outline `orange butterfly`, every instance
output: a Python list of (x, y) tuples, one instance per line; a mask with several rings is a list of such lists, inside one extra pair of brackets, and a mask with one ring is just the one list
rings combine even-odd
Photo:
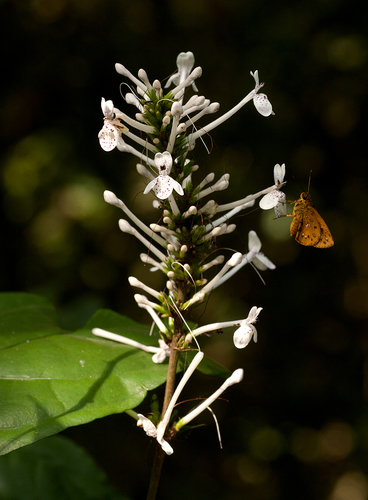
[(334, 241), (326, 223), (312, 204), (312, 200), (309, 192), (302, 192), (299, 199), (292, 202), (294, 205), (293, 214), (287, 214), (286, 216), (294, 218), (290, 227), (290, 235), (299, 243), (305, 246), (312, 246), (318, 248), (328, 248), (334, 245)]

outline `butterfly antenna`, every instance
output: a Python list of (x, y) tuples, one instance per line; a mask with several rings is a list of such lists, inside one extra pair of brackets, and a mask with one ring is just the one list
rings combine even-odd
[(308, 185), (308, 194), (309, 192), (311, 179), (312, 171), (311, 169), (310, 171)]

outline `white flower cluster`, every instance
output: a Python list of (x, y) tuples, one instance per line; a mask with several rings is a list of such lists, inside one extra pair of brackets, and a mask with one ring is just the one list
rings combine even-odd
[[(134, 119), (114, 107), (113, 102), (101, 99), (104, 124), (98, 136), (102, 150), (110, 151), (116, 148), (123, 152), (128, 152), (140, 158), (137, 170), (148, 181), (143, 194), (152, 192), (157, 199), (153, 204), (162, 211), (162, 223), (146, 225), (134, 215), (114, 193), (105, 190), (105, 201), (120, 208), (130, 220), (122, 219), (118, 223), (121, 231), (135, 235), (149, 251), (140, 255), (143, 263), (151, 265), (153, 270), (161, 270), (167, 277), (165, 290), (156, 291), (133, 277), (129, 278), (130, 285), (143, 291), (146, 295), (136, 294), (134, 298), (139, 306), (147, 311), (160, 332), (159, 347), (145, 346), (119, 335), (95, 327), (93, 334), (151, 352), (153, 363), (162, 363), (171, 353), (170, 344), (175, 337), (175, 348), (181, 350), (188, 349), (192, 341), (202, 334), (230, 327), (236, 328), (233, 337), (235, 346), (240, 349), (248, 345), (252, 338), (257, 342), (257, 332), (254, 325), (262, 308), (253, 306), (246, 318), (227, 322), (218, 322), (190, 330), (185, 320), (188, 311), (204, 301), (209, 294), (248, 263), (260, 270), (275, 269), (274, 265), (261, 251), (261, 243), (255, 231), (249, 231), (248, 253), (234, 253), (226, 262), (224, 254), (208, 260), (213, 239), (234, 231), (237, 226), (229, 221), (242, 210), (253, 205), (256, 199), (264, 195), (260, 202), (261, 209), (275, 208), (276, 217), (280, 217), (286, 207), (285, 196), (279, 189), (284, 185), (285, 165), (274, 167), (274, 185), (236, 201), (219, 206), (214, 199), (204, 200), (229, 186), (229, 175), (225, 174), (214, 183), (215, 174), (210, 173), (196, 186), (191, 176), (200, 167), (187, 157), (200, 137), (209, 132), (229, 118), (251, 100), (260, 114), (266, 117), (274, 114), (267, 96), (258, 92), (264, 85), (259, 83), (258, 71), (251, 72), (256, 85), (234, 108), (202, 128), (197, 128), (198, 119), (219, 110), (219, 104), (196, 94), (184, 102), (188, 86), (198, 93), (195, 81), (203, 74), (200, 67), (193, 69), (195, 56), (190, 52), (179, 54), (177, 61), (178, 71), (167, 81), (166, 88), (173, 84), (175, 88), (165, 94), (160, 82), (156, 80), (151, 84), (145, 71), (140, 69), (137, 78), (120, 64), (116, 64), (116, 72), (132, 80), (137, 92), (125, 94), (125, 101), (138, 109)], [(201, 350), (186, 371), (162, 420), (156, 428), (151, 421), (142, 415), (137, 415), (138, 423), (148, 435), (156, 438), (166, 453), (172, 453), (172, 448), (163, 437), (174, 405), (184, 385), (203, 357)], [(240, 381), (243, 375), (242, 370), (237, 370), (219, 390)], [(199, 413), (196, 409), (176, 424), (177, 431)], [(203, 276), (211, 267), (223, 265), (220, 271), (209, 281)], [(183, 325), (180, 336), (174, 326), (180, 320)], [(217, 395), (200, 405), (201, 411), (215, 399)], [(133, 141), (139, 146), (140, 150), (132, 146)], [(134, 128), (139, 134), (131, 133)]]

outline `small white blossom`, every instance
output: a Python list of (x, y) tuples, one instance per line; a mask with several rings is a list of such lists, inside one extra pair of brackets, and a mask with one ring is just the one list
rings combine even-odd
[[(171, 76), (166, 83), (165, 88), (168, 88), (173, 82), (176, 87), (187, 78), (191, 71), (194, 65), (195, 60), (193, 52), (187, 51), (189, 52), (181, 52), (178, 56), (176, 62), (178, 69), (178, 71)], [(194, 82), (193, 81), (192, 86), (193, 90), (197, 92), (198, 90)]]
[(146, 187), (143, 194), (147, 194), (151, 189), (159, 199), (167, 199), (172, 193), (173, 189), (180, 195), (184, 194), (182, 187), (179, 183), (169, 176), (171, 170), (172, 164), (172, 158), (171, 154), (167, 150), (163, 153), (157, 153), (155, 156), (155, 164), (158, 169), (159, 173), (158, 177), (152, 180)]
[(255, 231), (250, 231), (248, 237), (248, 245), (249, 251), (247, 255), (246, 253), (246, 258), (248, 262), (252, 262), (259, 270), (274, 269), (276, 267), (260, 250), (262, 245), (260, 240)]
[[(277, 267), (260, 251), (261, 243), (255, 231), (249, 231), (249, 238), (248, 242), (249, 252), (243, 255), (240, 263), (227, 272), (212, 288), (216, 288), (221, 285), (235, 274), (244, 266), (249, 263), (253, 263), (259, 270), (274, 269)], [(194, 297), (199, 293), (197, 292)]]
[(161, 339), (158, 340), (160, 348), (160, 349), (157, 353), (152, 356), (152, 361), (157, 364), (161, 364), (166, 358), (170, 356), (170, 349), (165, 342)]
[(241, 349), (247, 346), (252, 338), (253, 337), (255, 342), (257, 342), (257, 331), (253, 324), (255, 323), (259, 314), (263, 308), (259, 307), (253, 306), (250, 311), (247, 318), (243, 320), (240, 326), (234, 333), (233, 339), (235, 347)]
[[(257, 110), (261, 115), (266, 117), (271, 115), (272, 113), (274, 116), (274, 112), (272, 110), (272, 106), (268, 99), (266, 95), (261, 93), (257, 93), (253, 98), (253, 101), (255, 106)], [(258, 89), (257, 90), (263, 86), (263, 84), (259, 84), (259, 80), (258, 71), (257, 69), (254, 73), (250, 72), (253, 77), (255, 80), (255, 89)]]
[(143, 429), (149, 437), (153, 437), (156, 438), (157, 436), (157, 430), (155, 426), (152, 422), (152, 421), (143, 415), (138, 413), (139, 420), (137, 421), (137, 425), (138, 427), (142, 427)]
[(208, 133), (228, 119), (241, 109), (246, 103), (252, 100), (254, 103), (257, 109), (263, 116), (267, 116), (273, 114), (271, 105), (264, 94), (260, 94), (263, 98), (254, 100), (258, 92), (263, 85), (263, 83), (259, 84), (258, 69), (254, 73), (250, 72), (255, 81), (255, 88), (247, 94), (237, 105), (220, 117), (212, 122), (188, 136), (187, 143), (190, 151), (194, 148), (196, 140), (203, 135)]
[(162, 437), (158, 437), (157, 434), (157, 430), (155, 426), (148, 418), (141, 414), (138, 414), (139, 419), (137, 422), (137, 426), (139, 427), (143, 427), (143, 429), (149, 437), (153, 437), (153, 438), (157, 439), (163, 450), (166, 454), (170, 455), (173, 453), (173, 449), (168, 442), (163, 439)]
[(274, 177), (275, 185), (274, 190), (268, 193), (260, 200), (259, 205), (261, 209), (266, 210), (274, 208), (276, 218), (280, 218), (281, 214), (286, 214), (286, 197), (284, 193), (280, 191), (281, 187), (285, 184), (284, 180), (285, 174), (285, 164), (280, 165), (276, 164), (274, 168)]
[(261, 115), (266, 117), (275, 114), (272, 110), (272, 105), (265, 94), (261, 93), (258, 93), (253, 99), (254, 104), (257, 110)]
[(110, 151), (119, 146), (124, 149), (125, 143), (121, 137), (121, 131), (128, 131), (128, 128), (121, 124), (121, 122), (115, 117), (114, 108), (113, 102), (111, 100), (107, 101), (102, 97), (101, 105), (102, 111), (104, 115), (104, 126), (100, 131), (98, 135), (99, 141), (101, 146), (104, 151)]

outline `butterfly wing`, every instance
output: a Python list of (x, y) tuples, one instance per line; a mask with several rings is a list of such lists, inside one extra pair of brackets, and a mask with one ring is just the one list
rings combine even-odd
[(314, 208), (306, 203), (301, 206), (301, 202), (298, 206), (296, 205), (294, 212), (294, 218), (290, 228), (290, 234), (294, 237), (297, 242), (305, 246), (316, 246), (321, 238), (321, 227), (318, 218), (318, 214)]
[(305, 246), (313, 246), (317, 248), (328, 248), (334, 245), (334, 241), (330, 232), (325, 222), (313, 205), (309, 193), (301, 193), (300, 198), (294, 202), (293, 219), (290, 229), (290, 235), (299, 243)]
[(334, 245), (334, 241), (330, 231), (327, 225), (319, 214), (317, 213), (318, 214), (318, 218), (321, 230), (321, 235), (320, 239), (314, 246), (317, 248), (328, 248)]

